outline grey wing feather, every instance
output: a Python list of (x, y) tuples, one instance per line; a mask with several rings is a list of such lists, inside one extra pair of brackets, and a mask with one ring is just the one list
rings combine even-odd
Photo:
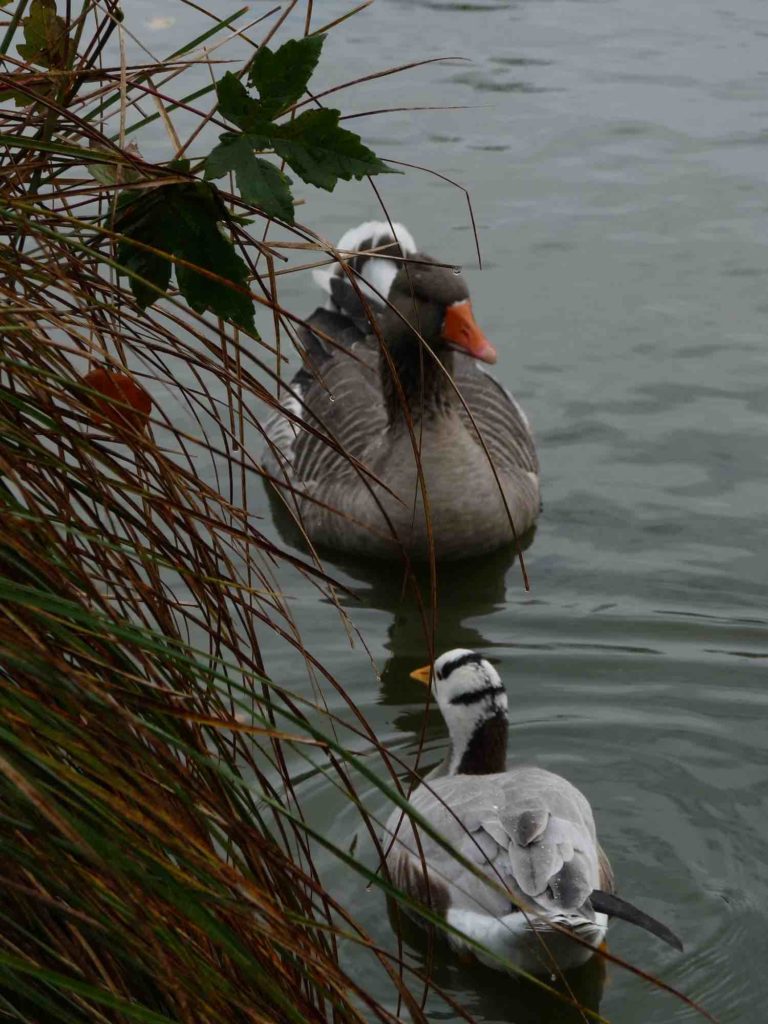
[[(525, 413), (509, 391), (481, 367), (477, 361), (456, 352), (454, 356), (454, 380), (467, 405), (498, 470), (508, 470), (521, 469), (538, 475), (539, 466), (532, 433)], [(469, 430), (475, 432), (470, 418), (462, 406), (461, 415)]]
[[(349, 351), (351, 358), (340, 357), (308, 328), (299, 332), (307, 360), (292, 381), (294, 394), (283, 403), (298, 421), (305, 420), (344, 446), (353, 456), (361, 456), (386, 428), (387, 419), (378, 371), (378, 346), (353, 322), (330, 311), (319, 309), (306, 321), (310, 328), (315, 325)], [(527, 418), (513, 396), (498, 381), (483, 370), (475, 360), (456, 352), (454, 356), (454, 382), (471, 412), (471, 417), (462, 406), (459, 415), (473, 435), (478, 429), (499, 472), (518, 470), (538, 474), (538, 459)], [(265, 460), (268, 469), (286, 468), (297, 483), (319, 479), (336, 481), (355, 474), (347, 461), (296, 421), (277, 413), (269, 419), (264, 430), (272, 447)]]
[[(410, 802), (467, 858), (488, 868), (486, 874), (509, 890), (508, 900), (469, 874), (451, 855), (420, 831), (424, 854), (435, 876), (448, 886), (452, 906), (481, 908), (498, 916), (509, 912), (511, 903), (521, 902), (551, 912), (572, 913), (589, 909), (588, 896), (597, 887), (600, 873), (593, 815), (586, 798), (567, 781), (539, 768), (520, 768), (498, 775), (441, 777), (417, 789)], [(397, 840), (413, 856), (417, 855), (412, 823), (404, 818)]]
[(303, 424), (308, 424), (316, 431), (327, 436), (355, 457), (360, 456), (386, 423), (386, 415), (378, 379), (377, 356), (372, 342), (348, 319), (323, 309), (316, 311), (306, 322), (334, 338), (350, 355), (339, 356), (320, 338), (306, 328), (299, 333), (307, 359), (292, 381), (292, 394), (282, 403), (294, 418), (287, 417), (278, 411), (269, 418), (265, 426), (268, 445), (263, 458), (266, 468), (272, 472), (279, 468), (299, 483), (309, 484), (316, 479), (339, 479), (355, 473), (348, 461)]
[[(362, 456), (374, 438), (378, 436), (386, 425), (386, 415), (380, 390), (377, 386), (377, 371), (369, 364), (367, 347), (357, 343), (352, 349), (353, 358), (336, 358), (329, 363), (322, 379), (312, 382), (305, 392), (306, 420), (355, 458)], [(297, 437), (294, 452), (294, 476), (297, 481), (306, 483), (320, 479), (337, 481), (355, 475), (355, 471), (348, 461), (330, 445), (308, 431), (301, 431)]]
[[(445, 906), (480, 908), (489, 913), (500, 916), (509, 911), (510, 901), (488, 887), (487, 883), (466, 871), (463, 865), (422, 830), (418, 828), (418, 841), (410, 818), (397, 809), (389, 818), (382, 843), (388, 848), (387, 865), (395, 885), (409, 880), (410, 886), (404, 890), (420, 900), (424, 882), (417, 883), (418, 875), (424, 876), (424, 863), (428, 863), (431, 886), (442, 886), (445, 896)], [(428, 787), (423, 785), (414, 792), (410, 802), (450, 844), (465, 857), (482, 868), (488, 869), (484, 873), (504, 885), (503, 877), (495, 871), (495, 863), (503, 849), (481, 824), (481, 819), (489, 819), (493, 810), (492, 789), (478, 796), (475, 788), (470, 793), (462, 783), (471, 776), (435, 779)]]
[[(590, 807), (583, 795), (564, 779), (538, 769), (524, 769), (507, 773), (511, 783), (505, 786), (506, 803), (500, 815), (512, 837), (508, 849), (512, 874), (523, 893), (551, 910), (576, 911), (585, 903), (599, 876), (597, 846), (594, 821)], [(515, 775), (524, 770), (525, 775), (515, 783)]]
[[(405, 846), (404, 841), (394, 845), (387, 857), (387, 866), (393, 885), (413, 898), (431, 908), (444, 917), (447, 913), (450, 902), (449, 886), (439, 874), (431, 871), (419, 855), (417, 849)], [(404, 839), (402, 827), (397, 834)]]
[(516, 822), (515, 839), (518, 845), (525, 847), (542, 835), (547, 826), (550, 815), (548, 810), (544, 807), (522, 811)]

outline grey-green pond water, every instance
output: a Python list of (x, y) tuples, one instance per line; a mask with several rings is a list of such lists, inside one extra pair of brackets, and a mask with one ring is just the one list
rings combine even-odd
[[(442, 572), (439, 646), (475, 646), (495, 658), (511, 693), (511, 756), (564, 773), (589, 796), (623, 893), (675, 927), (687, 944), (684, 956), (621, 923), (610, 931), (610, 949), (694, 996), (725, 1023), (763, 1021), (768, 985), (768, 725), (765, 509), (768, 504), (768, 415), (766, 411), (768, 283), (768, 13), (764, 0), (642, 0), (533, 0), (455, 3), (450, 0), (380, 0), (329, 37), (319, 77), (329, 85), (393, 65), (430, 56), (465, 55), (472, 63), (428, 66), (339, 96), (346, 111), (405, 105), (466, 105), (472, 109), (382, 115), (350, 122), (380, 155), (427, 165), (466, 184), (472, 194), (485, 264), (478, 272), (464, 196), (450, 186), (418, 171), (377, 181), (392, 217), (407, 224), (424, 250), (466, 268), (477, 318), (500, 352), (497, 373), (523, 403), (535, 427), (542, 464), (544, 511), (527, 562), (533, 590), (525, 594), (518, 567), (501, 555)], [(343, 681), (382, 739), (406, 759), (417, 750), (423, 694), (406, 676), (425, 656), (416, 611), (402, 596), (395, 569), (346, 562), (334, 568), (356, 595), (345, 602), (382, 675), (378, 678), (362, 645), (350, 648), (335, 611), (295, 576), (286, 585), (306, 644)], [(449, 958), (439, 977), (483, 1021), (549, 1022), (579, 1019), (497, 975), (468, 971)], [(620, 1024), (656, 1024), (697, 1019), (694, 1012), (611, 966), (600, 1002), (601, 1013)], [(305, 188), (301, 217), (331, 238), (380, 212), (369, 185), (354, 182), (330, 196)], [(141, 1), (128, 10), (129, 24), (161, 54), (193, 35), (197, 25), (181, 6)], [(390, 931), (381, 896), (320, 853), (330, 888), (383, 941)], [(322, 776), (313, 776), (301, 788), (318, 826), (347, 846), (360, 823)], [(268, 666), (275, 677), (311, 691), (301, 659), (265, 635)], [(282, 300), (298, 312), (311, 311), (317, 298), (308, 277), (288, 278)], [(444, 744), (437, 711), (427, 722), (427, 760), (435, 761)], [(362, 957), (353, 967), (374, 993), (384, 992), (382, 979)], [(343, 13), (345, 2), (315, 3), (316, 24)], [(165, 139), (140, 140), (147, 156), (168, 156)], [(258, 493), (265, 531), (279, 539), (265, 495)], [(159, 12), (185, 21), (154, 30), (146, 26)], [(222, 16), (237, 5), (218, 3), (211, 6)]]

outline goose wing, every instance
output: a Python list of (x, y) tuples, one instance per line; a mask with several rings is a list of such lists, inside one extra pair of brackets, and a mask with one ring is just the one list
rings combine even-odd
[(426, 865), (429, 890), (437, 894), (432, 905), (449, 904), (452, 909), (480, 910), (497, 917), (510, 913), (519, 904), (550, 915), (593, 914), (587, 900), (594, 889), (612, 889), (610, 870), (597, 844), (593, 816), (586, 798), (563, 778), (537, 768), (522, 768), (495, 775), (442, 777), (418, 788), (410, 802), (452, 846), (480, 868), (483, 875), (501, 885), (509, 895), (498, 892), (458, 863), (452, 855), (419, 829), (418, 841), (412, 823), (399, 812), (392, 815), (387, 827), (389, 838), (397, 831), (387, 859), (394, 882), (422, 900)]
[[(291, 381), (291, 394), (282, 402), (290, 416), (277, 411), (265, 424), (266, 445), (263, 460), (266, 469), (279, 481), (287, 477), (310, 488), (316, 480), (332, 480), (342, 482), (356, 471), (333, 447), (338, 445), (357, 458), (361, 457), (370, 443), (379, 436), (386, 425), (386, 414), (378, 376), (377, 354), (372, 343), (349, 317), (324, 309), (317, 309), (307, 321), (308, 327), (299, 331), (299, 339), (303, 347), (305, 363)], [(343, 353), (312, 331), (312, 326), (333, 339), (334, 345), (347, 350)], [(332, 439), (330, 446), (323, 436)]]
[[(264, 462), (271, 473), (279, 467), (297, 481), (337, 478), (338, 473), (350, 471), (349, 464), (301, 424), (306, 422), (342, 444), (358, 458), (386, 427), (386, 413), (378, 372), (378, 345), (363, 330), (363, 322), (331, 310), (317, 309), (298, 334), (306, 360), (291, 382), (292, 394), (283, 402), (291, 416), (276, 413), (266, 422), (267, 447)], [(477, 361), (458, 352), (454, 354), (454, 380), (472, 415), (462, 407), (459, 414), (472, 434), (478, 428), (499, 471), (521, 470), (538, 475), (539, 468), (534, 442), (526, 415), (509, 391), (481, 367)], [(334, 340), (335, 344), (348, 352), (339, 352), (310, 329), (314, 327)]]
[[(338, 242), (339, 251), (361, 251), (349, 259), (349, 266), (356, 279), (355, 287), (338, 262), (312, 272), (316, 282), (327, 295), (327, 306), (317, 309), (298, 332), (305, 363), (292, 380), (292, 393), (283, 403), (290, 415), (274, 414), (265, 424), (266, 447), (261, 461), (271, 475), (301, 483), (311, 491), (313, 480), (343, 480), (353, 472), (348, 462), (309, 430), (301, 429), (304, 422), (337, 442), (358, 458), (387, 424), (378, 371), (378, 347), (368, 335), (367, 308), (379, 312), (400, 266), (396, 258), (417, 252), (412, 234), (400, 223), (369, 221), (348, 230)], [(313, 328), (334, 340), (331, 346)], [(361, 303), (359, 291), (366, 297), (366, 307)], [(339, 347), (348, 351), (338, 357)]]
[[(478, 361), (457, 352), (454, 355), (454, 378), (456, 385), (468, 407), (498, 470), (510, 472), (520, 470), (538, 475), (539, 465), (532, 434), (527, 417), (511, 393), (482, 367)], [(460, 413), (467, 427), (472, 433), (476, 433), (475, 427), (463, 406)]]

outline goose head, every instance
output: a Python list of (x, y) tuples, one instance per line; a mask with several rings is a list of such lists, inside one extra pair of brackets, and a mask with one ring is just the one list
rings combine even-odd
[(419, 253), (413, 261), (403, 265), (398, 271), (391, 285), (388, 296), (390, 305), (381, 316), (382, 329), (390, 344), (408, 345), (418, 356), (418, 342), (414, 329), (442, 356), (441, 349), (457, 349), (481, 361), (494, 364), (498, 355), (474, 319), (467, 283), (462, 275), (445, 266), (440, 266), (428, 256)]
[(505, 688), (498, 673), (492, 664), (475, 651), (460, 648), (447, 651), (439, 656), (432, 667), (426, 666), (411, 673), (412, 677), (428, 686), (431, 677), (436, 701), (448, 728), (451, 747), (440, 774), (489, 774), (505, 771), (508, 725), (507, 713), (508, 703)]
[[(479, 361), (496, 362), (496, 352), (475, 321), (465, 279), (448, 268), (440, 266), (426, 256), (418, 254), (397, 272), (388, 293), (388, 305), (378, 317), (383, 344), (380, 359), (380, 374), (390, 424), (401, 424), (403, 416), (401, 393), (407, 401), (412, 419), (428, 418), (450, 413), (455, 404), (455, 394), (450, 382), (453, 368), (453, 351), (460, 351)], [(424, 339), (432, 352), (425, 352), (420, 338)]]

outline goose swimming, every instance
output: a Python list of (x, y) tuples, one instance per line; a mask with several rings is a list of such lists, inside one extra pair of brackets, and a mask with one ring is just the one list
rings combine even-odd
[[(299, 333), (305, 363), (292, 380), (286, 415), (278, 412), (266, 422), (262, 465), (313, 543), (376, 557), (389, 557), (401, 547), (417, 560), (429, 557), (429, 537), (414, 448), (418, 450), (426, 488), (436, 557), (444, 560), (466, 557), (508, 545), (532, 528), (540, 508), (538, 459), (527, 418), (513, 397), (481, 365), (495, 362), (496, 352), (475, 321), (465, 278), (417, 251), (413, 238), (403, 226), (369, 222), (347, 232), (338, 243), (339, 251), (363, 250), (347, 264), (376, 322), (380, 343), (355, 288), (339, 263), (314, 274), (327, 296), (327, 308), (316, 309)], [(357, 467), (337, 451), (341, 445), (357, 461)], [(472, 418), (457, 397), (451, 380), (461, 394)]]
[[(566, 779), (538, 767), (506, 767), (508, 720), (506, 691), (494, 666), (475, 651), (454, 649), (439, 656), (432, 672), (428, 666), (411, 674), (428, 685), (433, 675), (436, 701), (448, 728), (451, 743), (446, 758), (409, 797), (412, 807), (463, 856), (477, 866), (494, 887), (470, 871), (420, 828), (418, 844), (410, 818), (398, 807), (387, 821), (383, 842), (389, 874), (395, 886), (445, 919), (448, 924), (498, 956), (531, 973), (550, 973), (554, 964), (564, 970), (586, 962), (605, 937), (609, 917), (619, 917), (645, 928), (681, 951), (680, 940), (665, 926), (616, 895), (611, 865), (598, 842), (592, 810), (585, 796)], [(453, 947), (471, 950), (482, 961), (498, 969), (500, 961), (449, 934)]]

